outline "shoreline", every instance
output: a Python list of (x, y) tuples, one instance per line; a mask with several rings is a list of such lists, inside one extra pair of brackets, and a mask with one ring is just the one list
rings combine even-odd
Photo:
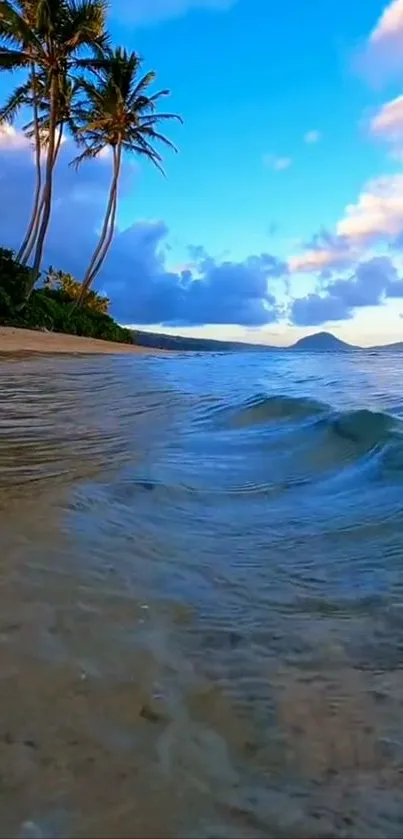
[(0, 326), (0, 358), (13, 355), (38, 354), (105, 354), (156, 355), (165, 354), (169, 351), (151, 348), (128, 344), (123, 344), (91, 338), (62, 333), (45, 332), (21, 328)]

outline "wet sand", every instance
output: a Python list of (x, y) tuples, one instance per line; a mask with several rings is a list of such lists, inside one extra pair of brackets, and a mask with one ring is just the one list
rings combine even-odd
[(86, 354), (161, 354), (165, 352), (161, 350), (83, 337), (59, 333), (46, 332), (10, 327), (0, 327), (0, 354), (42, 353), (65, 354), (79, 353)]

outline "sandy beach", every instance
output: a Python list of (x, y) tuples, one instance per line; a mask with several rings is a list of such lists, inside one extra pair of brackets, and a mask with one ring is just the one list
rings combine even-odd
[(10, 327), (0, 327), (0, 354), (41, 353), (69, 354), (73, 353), (88, 354), (158, 354), (165, 352), (161, 350), (127, 344), (123, 344), (66, 334), (46, 332)]

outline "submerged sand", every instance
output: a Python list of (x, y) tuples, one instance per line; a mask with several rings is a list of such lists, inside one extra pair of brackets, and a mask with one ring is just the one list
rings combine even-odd
[(62, 353), (67, 354), (71, 353), (94, 354), (138, 354), (163, 353), (161, 350), (127, 344), (123, 344), (90, 338), (58, 333), (47, 332), (9, 327), (0, 327), (0, 354), (14, 354), (30, 352), (45, 353)]

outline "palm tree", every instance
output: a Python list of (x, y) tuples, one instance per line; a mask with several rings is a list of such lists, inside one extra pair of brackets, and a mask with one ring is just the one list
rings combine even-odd
[[(0, 8), (0, 69), (15, 70), (21, 68), (31, 68), (30, 90), (36, 108), (33, 121), (36, 147), (40, 166), (40, 152), (41, 140), (38, 113), (38, 90), (32, 76), (32, 67), (36, 67), (44, 85), (42, 93), (48, 104), (48, 117), (46, 131), (46, 146), (42, 198), (38, 197), (32, 230), (37, 229), (36, 245), (32, 271), (32, 288), (36, 281), (40, 270), (45, 240), (50, 220), (52, 201), (53, 177), (63, 130), (66, 86), (73, 72), (79, 68), (91, 67), (98, 59), (93, 56), (81, 58), (82, 52), (89, 49), (94, 53), (107, 47), (108, 39), (105, 30), (106, 7), (105, 0), (2, 0)], [(31, 10), (28, 18), (25, 13), (28, 5)]]
[[(18, 112), (24, 105), (32, 106), (36, 180), (32, 213), (23, 242), (17, 254), (17, 260), (25, 264), (25, 253), (31, 237), (39, 210), (42, 181), (41, 160), (41, 146), (38, 122), (38, 99), (37, 68), (35, 64), (31, 36), (36, 26), (38, 7), (38, 0), (15, 0), (14, 9), (20, 14), (19, 39), (28, 53), (32, 53), (29, 79), (13, 91), (5, 105), (0, 111), (0, 122), (13, 122)], [(9, 41), (13, 44), (15, 39), (12, 34), (15, 29), (15, 21), (7, 4), (0, 11), (0, 39), (3, 43)], [(25, 29), (21, 26), (21, 22), (25, 25)]]
[(123, 47), (105, 51), (105, 61), (91, 71), (89, 78), (82, 78), (78, 83), (83, 95), (73, 108), (72, 117), (76, 141), (85, 146), (84, 151), (72, 162), (77, 166), (87, 159), (96, 157), (105, 149), (110, 149), (112, 158), (112, 176), (110, 190), (101, 234), (82, 283), (82, 291), (78, 304), (83, 301), (95, 277), (102, 267), (114, 236), (118, 199), (118, 194), (123, 152), (135, 153), (147, 158), (163, 172), (161, 156), (153, 144), (158, 141), (176, 151), (175, 146), (157, 130), (161, 122), (174, 119), (181, 121), (179, 116), (168, 113), (157, 113), (156, 108), (159, 100), (170, 93), (166, 90), (162, 90), (148, 97), (147, 92), (156, 77), (153, 71), (140, 76), (141, 60), (135, 52), (128, 53)]

